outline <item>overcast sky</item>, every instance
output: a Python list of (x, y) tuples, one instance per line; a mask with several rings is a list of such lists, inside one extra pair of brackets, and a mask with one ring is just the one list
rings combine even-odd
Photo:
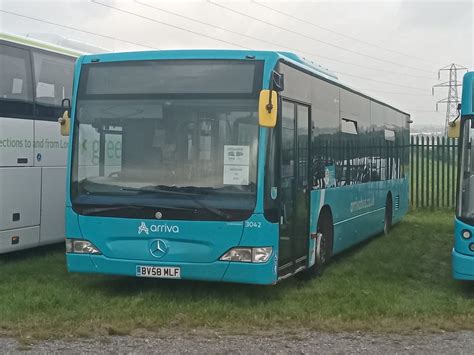
[(188, 48), (217, 48), (290, 50), (335, 72), (343, 82), (410, 113), (417, 125), (425, 124), (444, 125), (446, 106), (440, 104), (438, 113), (434, 112), (436, 101), (447, 96), (447, 88), (439, 89), (431, 96), (431, 86), (448, 80), (448, 72), (442, 72), (441, 80), (437, 79), (438, 69), (454, 62), (474, 70), (474, 1), (272, 1), (257, 0), (253, 1), (154, 1), (150, 0), (124, 1), (98, 0), (50, 1), (0, 0), (0, 31), (17, 34), (49, 34), (58, 35), (113, 51)]

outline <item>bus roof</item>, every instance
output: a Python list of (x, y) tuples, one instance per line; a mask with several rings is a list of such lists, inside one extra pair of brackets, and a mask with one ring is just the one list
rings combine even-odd
[(133, 60), (143, 60), (190, 59), (248, 59), (264, 60), (277, 62), (280, 59), (285, 59), (301, 66), (303, 66), (318, 74), (337, 81), (337, 76), (326, 68), (302, 58), (295, 54), (290, 52), (243, 50), (191, 50), (163, 50), (149, 51), (127, 52), (111, 53), (84, 55), (84, 63), (90, 63), (92, 59), (107, 62)]
[(465, 74), (463, 78), (462, 100), (462, 104), (461, 109), (462, 115), (470, 115), (474, 114), (474, 71)]
[(82, 53), (77, 51), (56, 45), (50, 43), (27, 37), (5, 33), (0, 33), (0, 40), (23, 45), (30, 47), (38, 48), (44, 50), (61, 54), (74, 57), (79, 57)]
[(268, 83), (270, 78), (271, 72), (268, 68), (273, 68), (279, 60), (288, 63), (310, 74), (321, 78), (332, 83), (383, 105), (391, 108), (405, 115), (409, 116), (411, 115), (369, 95), (340, 81), (338, 77), (331, 71), (319, 65), (305, 59), (291, 52), (267, 51), (245, 50), (210, 50), (212, 49), (200, 50), (191, 49), (187, 50), (163, 50), (149, 51), (127, 52), (84, 55), (82, 63), (86, 64), (99, 61), (104, 62), (126, 61), (139, 60), (162, 60), (185, 59), (209, 59), (250, 60), (263, 60), (269, 63), (265, 71), (263, 80)]

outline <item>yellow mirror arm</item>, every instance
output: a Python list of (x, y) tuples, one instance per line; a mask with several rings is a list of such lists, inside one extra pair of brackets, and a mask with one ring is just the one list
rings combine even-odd
[(63, 114), (63, 116), (58, 118), (58, 123), (62, 126), (66, 124), (68, 117), (69, 119), (68, 110), (65, 110)]
[(58, 122), (60, 125), (60, 131), (61, 135), (65, 136), (69, 136), (70, 120), (68, 110), (65, 110), (62, 117), (58, 118)]

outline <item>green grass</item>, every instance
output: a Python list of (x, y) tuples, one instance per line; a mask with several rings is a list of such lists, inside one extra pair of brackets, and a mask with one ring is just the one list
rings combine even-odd
[(322, 277), (310, 281), (288, 280), (274, 286), (255, 286), (198, 282), (154, 280), (94, 275), (70, 274), (66, 272), (62, 245), (0, 256), (0, 334), (21, 337), (63, 337), (73, 335), (86, 336), (100, 334), (129, 334), (142, 329), (163, 332), (182, 332), (215, 330), (226, 333), (278, 332), (306, 330), (343, 331), (358, 330), (380, 332), (400, 332), (474, 329), (474, 283), (462, 283), (452, 280), (450, 273), (450, 252), (452, 244), (453, 216), (448, 212), (416, 212), (409, 215), (386, 236), (381, 236), (334, 259)]

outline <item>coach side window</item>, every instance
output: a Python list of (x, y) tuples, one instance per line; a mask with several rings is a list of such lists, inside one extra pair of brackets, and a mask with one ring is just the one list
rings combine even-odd
[(27, 118), (33, 116), (33, 96), (31, 72), (31, 67), (29, 57), (29, 52), (26, 50), (5, 45), (0, 45), (0, 116), (7, 117)]
[(39, 119), (56, 121), (58, 117), (62, 115), (61, 101), (65, 98), (71, 98), (72, 92), (74, 63), (74, 59), (52, 54), (47, 54), (40, 52), (34, 51), (33, 55), (36, 95), (35, 94), (36, 109), (36, 114)]

